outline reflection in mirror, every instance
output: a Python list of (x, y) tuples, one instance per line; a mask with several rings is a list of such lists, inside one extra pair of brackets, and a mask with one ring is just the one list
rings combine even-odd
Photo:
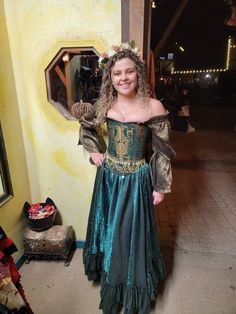
[(96, 101), (99, 95), (102, 76), (102, 72), (99, 68), (98, 63), (98, 55), (93, 47), (81, 48), (63, 48), (59, 51), (45, 70), (48, 100), (65, 118), (69, 119), (80, 118), (81, 114), (89, 110)]
[(12, 187), (11, 183), (9, 170), (7, 161), (7, 157), (4, 143), (2, 131), (1, 126), (0, 124), (0, 207), (10, 199), (13, 195)]

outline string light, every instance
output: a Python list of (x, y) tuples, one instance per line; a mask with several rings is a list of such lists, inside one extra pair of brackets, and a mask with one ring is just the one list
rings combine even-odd
[(231, 41), (231, 36), (229, 36), (228, 41), (227, 53), (226, 66), (227, 71), (229, 68), (230, 57), (231, 47), (231, 43), (232, 39)]
[(172, 74), (188, 74), (203, 73), (221, 72), (228, 70), (226, 69), (210, 69), (194, 70), (189, 70), (175, 71), (174, 68), (172, 68), (171, 73)]
[(173, 66), (172, 70), (171, 68), (171, 74), (186, 74), (203, 73), (220, 72), (224, 72), (228, 70), (229, 68), (230, 61), (231, 57), (231, 49), (236, 47), (236, 44), (232, 45), (232, 40), (230, 36), (229, 36), (227, 44), (227, 50), (226, 63), (225, 68), (207, 69), (192, 70), (188, 70), (176, 71)]
[(156, 4), (155, 1), (151, 1), (153, 2), (150, 4), (152, 4), (152, 8), (156, 8)]

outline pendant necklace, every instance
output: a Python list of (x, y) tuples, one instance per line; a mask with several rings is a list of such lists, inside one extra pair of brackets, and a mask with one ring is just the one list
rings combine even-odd
[(127, 108), (129, 107), (123, 107), (125, 108), (120, 107), (121, 112), (123, 115), (127, 112)]
[(124, 105), (120, 106), (122, 105), (118, 106), (120, 107), (120, 110), (123, 116), (125, 114), (132, 108), (130, 107), (133, 107), (135, 102), (133, 102), (129, 105)]
[(121, 109), (121, 113), (124, 114), (126, 113), (126, 109)]

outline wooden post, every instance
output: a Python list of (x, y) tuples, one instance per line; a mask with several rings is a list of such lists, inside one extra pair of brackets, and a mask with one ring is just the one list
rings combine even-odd
[(59, 66), (58, 65), (55, 67), (55, 71), (65, 86), (66, 86), (66, 80), (64, 75)]
[(131, 40), (135, 40), (137, 46), (141, 52), (142, 56), (146, 63), (148, 68), (149, 63), (150, 47), (150, 40), (151, 18), (151, 1), (143, 0), (121, 0), (122, 19), (121, 26), (122, 27), (121, 32), (122, 37), (121, 40), (123, 42), (130, 42)]
[(67, 101), (68, 111), (71, 112), (71, 108), (73, 104), (72, 90), (71, 79), (71, 73), (70, 68), (71, 60), (71, 56), (68, 52), (68, 61), (65, 61), (65, 75), (66, 83)]

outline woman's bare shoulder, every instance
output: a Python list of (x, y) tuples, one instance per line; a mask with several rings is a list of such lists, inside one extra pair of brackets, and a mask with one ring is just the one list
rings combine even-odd
[(150, 102), (149, 103), (152, 114), (152, 116), (166, 115), (166, 111), (163, 105), (159, 100), (152, 98), (150, 98)]

